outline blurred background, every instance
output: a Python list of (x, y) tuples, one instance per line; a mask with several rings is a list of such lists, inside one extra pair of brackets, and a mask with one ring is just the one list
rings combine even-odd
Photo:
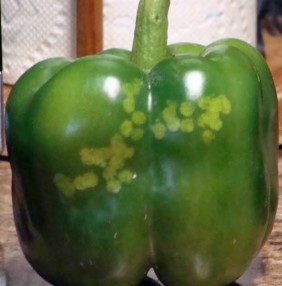
[[(96, 35), (100, 33), (102, 45), (104, 49), (115, 47), (131, 49), (134, 34), (135, 18), (139, 0), (116, 0), (92, 1), (92, 5), (85, 4), (87, 0), (78, 1), (79, 11), (75, 0), (42, 0), (2, 0), (3, 26), (4, 81), (12, 85), (24, 71), (36, 62), (44, 58), (55, 56), (62, 56), (75, 57), (77, 53), (77, 34), (89, 32), (88, 28), (84, 29), (77, 27), (77, 19), (85, 25), (93, 25), (91, 29), (96, 29)], [(172, 0), (170, 10), (169, 43), (185, 41), (206, 44), (223, 37), (234, 37), (242, 39), (256, 46), (257, 30), (257, 0)], [(93, 14), (92, 21), (84, 22), (89, 12)], [(100, 31), (96, 21), (97, 17), (101, 21), (102, 31)], [(99, 9), (102, 2), (102, 11)], [(102, 13), (102, 18), (98, 13)]]
[[(74, 57), (95, 53), (104, 48), (118, 47), (131, 49), (138, 0), (43, 0), (1, 0), (2, 31), (4, 90), (4, 101), (6, 101), (12, 86), (23, 72), (37, 62), (46, 58), (59, 56)], [(195, 42), (206, 44), (223, 37), (234, 37), (242, 39), (259, 49), (266, 58), (274, 78), (279, 101), (280, 121), (280, 144), (282, 141), (282, 0), (171, 0), (169, 42)], [(4, 154), (0, 161), (0, 286), (29, 286), (48, 285), (32, 270), (23, 257), (18, 244), (12, 216), (12, 207), (10, 195), (11, 175), (8, 159)], [(239, 283), (244, 286), (257, 285), (282, 286), (282, 204), (281, 199), (276, 222), (272, 235), (260, 254), (245, 275), (240, 279)], [(279, 169), (282, 175), (282, 159), (280, 158)], [(282, 185), (281, 174), (280, 179)]]
[[(63, 0), (27, 0), (23, 1), (17, 0), (2, 0), (2, 19), (4, 70), (4, 83), (13, 84), (23, 72), (37, 62), (45, 58), (59, 56), (74, 57), (97, 52), (103, 48), (117, 47), (130, 49), (132, 44), (135, 18), (139, 0)], [(170, 12), (169, 43), (180, 42), (195, 42), (203, 44), (207, 44), (220, 38), (229, 37), (234, 37), (242, 39), (259, 48), (265, 55), (273, 72), (279, 96), (281, 92), (281, 77), (279, 72), (282, 64), (281, 34), (282, 0), (172, 0)]]

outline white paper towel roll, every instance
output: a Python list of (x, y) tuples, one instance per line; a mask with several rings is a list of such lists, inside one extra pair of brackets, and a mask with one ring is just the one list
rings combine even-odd
[[(171, 3), (169, 18), (169, 43), (182, 42), (195, 42), (203, 44), (207, 44), (220, 38), (227, 37), (234, 37), (242, 39), (254, 45), (256, 42), (256, 0), (172, 0)], [(105, 5), (104, 10), (105, 20), (104, 24), (105, 30), (104, 37), (104, 44), (105, 48), (118, 47), (130, 49), (132, 45), (135, 17), (139, 0), (105, 0)]]
[[(76, 48), (75, 40), (76, 34), (75, 29), (76, 25), (75, 0), (27, 0), (23, 1), (17, 0), (2, 0), (3, 28), (4, 82), (13, 84), (24, 71), (38, 61), (51, 57), (63, 56), (74, 57)], [(254, 45), (256, 41), (256, 0), (172, 0), (170, 12), (169, 43), (182, 41), (195, 42), (206, 44), (223, 37), (235, 37), (240, 38)], [(118, 47), (130, 49), (132, 45), (136, 13), (139, 0), (104, 0), (104, 48)]]
[(75, 56), (75, 26), (76, 28), (75, 4), (75, 0), (27, 0), (23, 1), (17, 0), (2, 0), (2, 16), (3, 22), (2, 26), (3, 32), (3, 54), (4, 82), (13, 84), (23, 72), (37, 62), (50, 57), (56, 57), (65, 56), (70, 57)]

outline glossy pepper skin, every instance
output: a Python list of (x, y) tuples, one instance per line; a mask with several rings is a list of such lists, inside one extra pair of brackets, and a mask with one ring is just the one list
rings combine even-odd
[[(140, 5), (133, 53), (116, 49), (72, 61), (65, 59), (50, 59), (37, 64), (22, 76), (13, 89), (7, 105), (7, 127), (8, 146), (13, 173), (13, 201), (16, 226), (23, 251), (31, 265), (47, 280), (55, 285), (118, 286), (137, 285), (150, 267), (154, 268), (160, 280), (167, 286), (223, 286), (235, 281), (244, 271), (265, 241), (272, 228), (277, 206), (277, 106), (275, 90), (269, 70), (260, 54), (246, 43), (233, 39), (222, 40), (205, 47), (193, 44), (178, 44), (166, 47), (166, 36), (161, 36), (156, 43), (154, 27), (160, 33), (167, 28), (166, 24), (169, 1), (153, 1), (143, 0)], [(147, 23), (156, 25), (145, 35), (141, 35)], [(163, 45), (165, 49), (161, 49), (151, 58), (146, 53), (152, 54)]]

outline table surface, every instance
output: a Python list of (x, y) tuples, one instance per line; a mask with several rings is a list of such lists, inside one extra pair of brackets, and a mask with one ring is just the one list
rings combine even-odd
[[(16, 233), (12, 213), (11, 188), (11, 170), (9, 164), (5, 162), (0, 162), (0, 286), (45, 286), (50, 285), (37, 275), (26, 261), (21, 252)], [(254, 285), (275, 286), (282, 286), (282, 154), (280, 154), (279, 163), (279, 178), (280, 194), (279, 192), (280, 201), (274, 227), (270, 237), (257, 257), (244, 275), (238, 282), (239, 285), (248, 286)], [(282, 49), (281, 48), (282, 38), (274, 38), (267, 36), (267, 59), (274, 77), (275, 82), (278, 94), (278, 98), (281, 98), (279, 102), (280, 117), (280, 141), (282, 144)], [(6, 86), (5, 91), (6, 97), (10, 89)]]

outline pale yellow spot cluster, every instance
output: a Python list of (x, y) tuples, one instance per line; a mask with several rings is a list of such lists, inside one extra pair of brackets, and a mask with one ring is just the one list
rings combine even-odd
[(151, 129), (153, 133), (155, 138), (159, 140), (163, 139), (165, 137), (167, 130), (166, 131), (166, 126), (164, 124), (160, 123), (157, 123), (153, 125)]
[[(95, 167), (95, 172), (87, 172), (72, 179), (62, 174), (55, 175), (54, 182), (58, 189), (61, 190), (66, 197), (71, 197), (77, 191), (83, 191), (96, 188), (100, 183), (104, 182), (108, 192), (115, 194), (119, 193), (123, 184), (130, 184), (136, 175), (130, 170), (125, 167), (127, 161), (133, 158), (135, 152), (133, 147), (127, 143), (141, 140), (144, 135), (144, 131), (142, 127), (147, 121), (146, 114), (140, 110), (135, 110), (136, 106), (135, 101), (140, 89), (141, 84), (140, 80), (136, 80), (132, 83), (124, 85), (123, 90), (125, 97), (123, 104), (123, 109), (130, 117), (121, 123), (119, 132), (112, 137), (108, 146), (100, 148), (85, 148), (80, 151), (80, 158), (83, 165), (87, 167)], [(185, 102), (178, 104), (173, 101), (168, 101), (166, 106), (161, 114), (161, 118), (157, 119), (151, 129), (155, 138), (161, 140), (166, 136), (167, 132), (175, 132), (180, 131), (184, 133), (189, 133), (193, 132), (195, 128), (194, 121), (192, 117), (195, 111), (195, 107), (189, 102)], [(204, 97), (199, 99), (197, 103), (198, 108), (204, 111), (198, 118), (198, 126), (203, 128), (202, 138), (204, 142), (209, 143), (215, 138), (215, 133), (222, 128), (223, 124), (221, 116), (231, 113), (231, 105), (229, 100), (223, 95), (212, 98)], [(100, 174), (100, 177), (96, 174)]]
[(131, 120), (133, 121), (127, 120), (126, 120), (122, 123), (120, 129), (122, 137), (123, 135), (125, 138), (129, 138), (134, 141), (138, 141), (141, 140), (144, 134), (144, 132), (142, 128), (140, 128), (140, 126), (145, 124), (147, 119), (146, 118), (145, 113), (144, 113), (140, 111), (135, 111), (132, 115)]
[(147, 119), (145, 113), (138, 110), (136, 110), (136, 99), (140, 92), (142, 82), (139, 78), (133, 81), (123, 85), (122, 90), (124, 97), (122, 104), (123, 105), (123, 109), (129, 116), (120, 126), (119, 132), (112, 137), (109, 145), (101, 148), (84, 148), (79, 153), (82, 164), (87, 167), (91, 166), (96, 168), (100, 178), (94, 172), (89, 172), (76, 177), (75, 179), (71, 179), (61, 174), (57, 174), (54, 179), (56, 186), (67, 196), (71, 196), (77, 191), (81, 191), (97, 187), (101, 183), (104, 181), (108, 191), (112, 193), (117, 193), (121, 190), (122, 184), (130, 184), (134, 178), (133, 172), (124, 168), (127, 160), (131, 159), (134, 155), (134, 149), (126, 141), (131, 140), (132, 142), (141, 140), (144, 135), (144, 131), (141, 126), (146, 123)]
[(132, 81), (132, 82), (124, 84), (122, 88), (123, 93), (127, 96), (135, 95), (138, 94), (142, 85), (142, 81), (139, 79), (137, 78)]
[(122, 183), (130, 183), (132, 179), (134, 176), (134, 175), (130, 170), (126, 169), (122, 171), (118, 174), (119, 181)]
[(108, 149), (109, 155), (110, 153), (109, 158), (110, 158), (103, 172), (103, 177), (104, 177), (106, 181), (113, 180), (116, 176), (118, 171), (122, 169), (124, 166), (126, 160), (132, 158), (134, 154), (134, 149), (128, 146), (120, 135), (116, 135), (112, 138), (111, 142), (111, 146)]
[(99, 180), (97, 175), (91, 172), (84, 174), (75, 178), (74, 181), (74, 185), (76, 189), (77, 190), (82, 191), (86, 190), (90, 188), (95, 188), (98, 184)]
[(205, 129), (202, 135), (204, 141), (207, 143), (211, 142), (215, 137), (214, 132), (218, 132), (223, 126), (222, 115), (228, 115), (231, 111), (231, 104), (227, 97), (223, 95), (211, 98), (209, 97), (203, 97), (199, 99), (198, 104), (200, 109), (204, 110), (204, 113), (199, 116), (198, 120), (198, 124), (201, 128)]
[(144, 132), (141, 126), (145, 124), (147, 120), (145, 113), (138, 110), (136, 110), (136, 98), (139, 94), (142, 83), (139, 79), (136, 79), (132, 82), (124, 85), (122, 89), (125, 97), (123, 101), (123, 108), (126, 113), (131, 114), (131, 117), (123, 122), (120, 127), (120, 131), (122, 136), (126, 138), (129, 138), (134, 141), (138, 141), (142, 139)]
[(202, 135), (204, 142), (208, 143), (212, 141), (215, 137), (215, 132), (218, 132), (223, 126), (222, 115), (228, 115), (231, 111), (231, 104), (227, 97), (223, 95), (220, 95), (216, 97), (202, 97), (196, 102), (196, 106), (191, 102), (186, 101), (179, 104), (173, 101), (168, 101), (166, 106), (161, 114), (161, 118), (156, 120), (155, 124), (153, 125), (151, 129), (156, 139), (160, 140), (164, 138), (168, 131), (173, 132), (180, 131), (184, 133), (192, 133), (195, 129), (195, 123), (192, 117), (195, 112), (197, 107), (204, 111), (198, 118), (197, 122), (199, 127), (204, 128)]
[(107, 190), (112, 193), (117, 193), (120, 191), (122, 183), (128, 184), (132, 181), (134, 176), (132, 172), (126, 169), (123, 169), (126, 161), (127, 160), (132, 158), (134, 154), (134, 149), (130, 147), (126, 144), (121, 136), (115, 135), (111, 141), (111, 156), (107, 166), (106, 167), (103, 172), (103, 176), (106, 182)]
[(145, 113), (138, 110), (136, 110), (136, 97), (139, 95), (142, 84), (141, 79), (136, 79), (133, 81), (123, 85), (122, 90), (124, 97), (122, 104), (125, 113), (129, 114), (129, 118), (121, 123), (119, 133), (115, 134), (112, 138), (109, 146), (100, 148), (84, 148), (79, 153), (81, 161), (83, 165), (89, 167), (91, 166), (97, 168), (94, 170), (101, 174), (101, 179), (93, 172), (88, 172), (72, 179), (62, 174), (55, 175), (54, 180), (56, 187), (62, 191), (67, 197), (71, 197), (76, 191), (82, 191), (97, 187), (100, 182), (104, 180), (108, 191), (112, 193), (117, 193), (121, 190), (122, 184), (129, 184), (134, 178), (133, 172), (124, 168), (126, 161), (130, 159), (134, 156), (134, 149), (126, 143), (125, 139), (129, 139), (133, 141), (140, 141), (144, 135), (144, 131), (141, 127), (146, 123), (147, 119)]
[(139, 127), (135, 127), (133, 122), (128, 120), (125, 120), (121, 125), (120, 129), (122, 137), (129, 138), (134, 141), (138, 141), (141, 140), (144, 134), (144, 130)]
[(181, 125), (180, 127), (181, 131), (185, 133), (189, 133), (193, 131), (194, 129), (194, 124), (192, 119), (186, 119), (181, 121)]
[(198, 105), (201, 109), (216, 113), (230, 114), (231, 110), (232, 109), (231, 104), (227, 97), (224, 95), (220, 95), (212, 98), (208, 97), (201, 97), (198, 102)]
[(146, 117), (144, 113), (140, 111), (135, 111), (132, 116), (132, 120), (134, 124), (138, 125), (142, 125), (145, 124), (146, 120)]
[(72, 196), (75, 192), (76, 191), (75, 187), (73, 183), (73, 180), (66, 176), (62, 174), (56, 174), (54, 178), (54, 183), (58, 189), (62, 191), (65, 196), (68, 197)]
[(138, 141), (142, 139), (144, 135), (144, 131), (140, 128), (135, 128), (132, 133), (131, 138), (133, 141)]
[(76, 191), (84, 191), (88, 189), (95, 188), (98, 184), (98, 177), (95, 173), (91, 172), (87, 173), (77, 177), (73, 180), (70, 178), (62, 174), (56, 174), (54, 178), (54, 182), (57, 188), (63, 192), (65, 196), (69, 197), (73, 195)]
[(120, 192), (121, 188), (121, 183), (117, 180), (109, 180), (111, 181), (107, 181), (107, 190), (111, 193), (116, 194)]
[(130, 137), (130, 136), (132, 133), (134, 127), (132, 122), (128, 120), (125, 120), (122, 124), (120, 128), (121, 134), (125, 137)]
[(183, 115), (185, 117), (191, 117), (193, 115), (194, 109), (191, 103), (189, 102), (183, 102), (180, 107), (180, 111), (181, 115)]
[(180, 131), (185, 133), (189, 133), (193, 132), (194, 128), (194, 123), (191, 117), (194, 113), (194, 109), (193, 105), (189, 102), (184, 102), (180, 104), (180, 105), (173, 101), (168, 101), (166, 106), (162, 113), (162, 121), (158, 119), (151, 129), (153, 133), (155, 138), (159, 140), (163, 139), (168, 131), (175, 132)]
[(133, 95), (129, 95), (131, 96), (126, 96), (128, 97), (124, 99), (123, 103), (123, 107), (126, 113), (132, 113), (135, 109), (135, 99)]
[(198, 121), (198, 125), (203, 128), (210, 128), (211, 130), (218, 131), (222, 128), (223, 124), (219, 113), (212, 113), (206, 112), (208, 113), (204, 113), (199, 117)]
[(203, 140), (205, 143), (209, 143), (215, 139), (215, 135), (212, 131), (208, 130), (205, 130), (202, 135)]
[(162, 115), (163, 119), (165, 122), (169, 131), (175, 132), (179, 130), (180, 128), (181, 123), (180, 120), (177, 115), (177, 104), (174, 102), (170, 102), (172, 101), (168, 102), (167, 107), (163, 110)]
[(136, 97), (138, 94), (140, 90), (142, 83), (139, 79), (135, 79), (133, 82), (129, 83), (123, 85), (122, 90), (125, 97), (125, 98), (123, 101), (123, 106), (124, 110), (126, 113), (130, 113), (134, 112), (135, 108), (135, 103)]
[[(87, 166), (94, 166), (101, 169), (103, 178), (106, 182), (107, 190), (113, 193), (117, 193), (120, 191), (122, 183), (128, 184), (132, 181), (134, 176), (132, 172), (126, 169), (123, 170), (126, 160), (131, 159), (134, 155), (134, 149), (126, 144), (126, 143), (121, 135), (116, 134), (112, 137), (111, 142), (109, 147), (97, 148), (88, 149), (88, 148), (83, 149), (80, 153), (81, 162)], [(99, 185), (99, 177), (93, 172), (88, 172), (79, 176), (72, 180), (67, 176), (60, 174), (55, 175), (54, 180), (55, 185), (68, 197), (72, 196), (77, 191), (82, 191), (94, 188)]]
[(102, 168), (106, 166), (107, 162), (109, 159), (110, 153), (108, 152), (108, 148), (91, 149), (85, 148), (86, 149), (82, 149), (82, 150), (80, 153), (81, 162), (85, 165), (90, 166), (97, 166), (102, 167)]

